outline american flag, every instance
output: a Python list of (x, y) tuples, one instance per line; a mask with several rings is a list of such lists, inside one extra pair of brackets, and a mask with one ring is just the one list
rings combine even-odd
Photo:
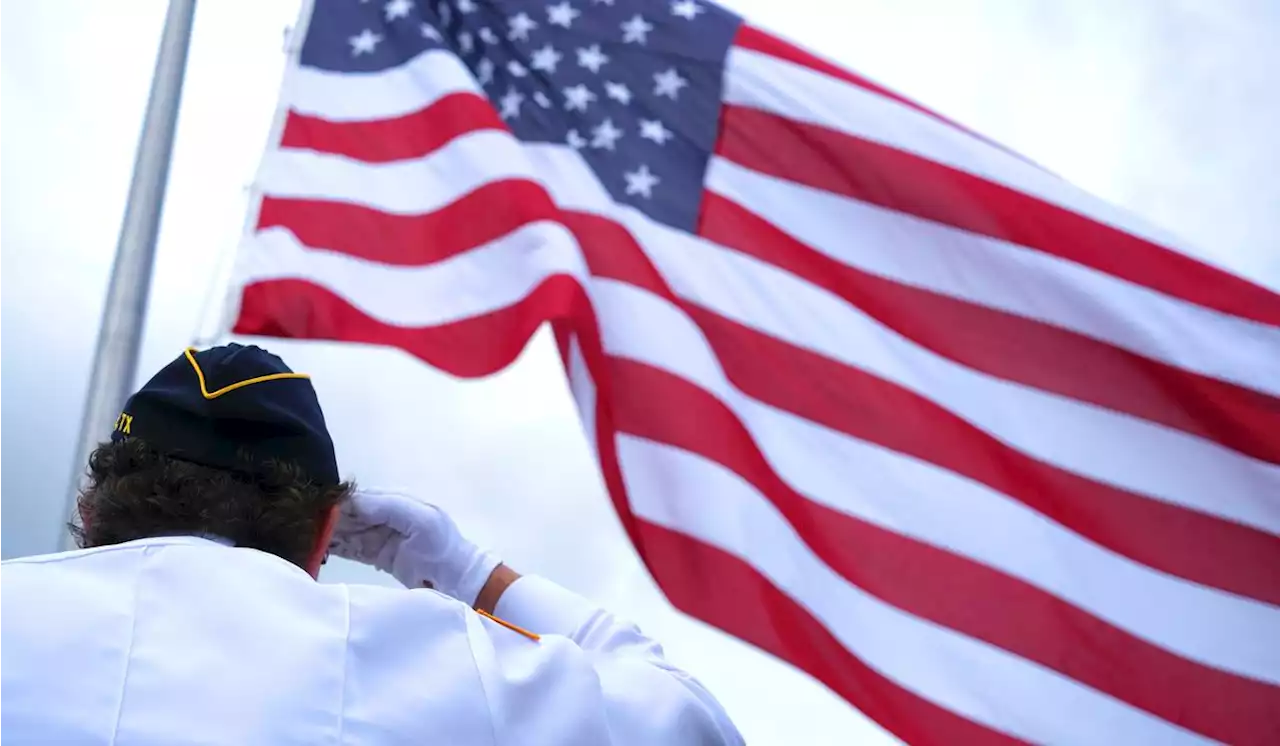
[(239, 254), (235, 333), (390, 344), (456, 376), (483, 376), (509, 365), (541, 323), (552, 322), (577, 404), (618, 513), (648, 568), (673, 605), (804, 669), (903, 740), (918, 743), (1280, 743), (1280, 295), (1187, 257), (1177, 241), (999, 146), (867, 80), (785, 42), (705, 0), (316, 0), (305, 7), (283, 86), (275, 138), (261, 165), (250, 232)]

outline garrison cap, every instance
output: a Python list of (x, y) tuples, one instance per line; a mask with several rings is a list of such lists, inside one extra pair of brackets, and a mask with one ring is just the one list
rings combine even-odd
[(334, 485), (340, 482), (334, 449), (315, 390), (308, 375), (293, 372), (280, 358), (256, 346), (233, 343), (200, 351), (190, 348), (162, 369), (130, 397), (115, 424), (112, 441), (136, 436), (163, 454), (206, 466), (238, 471), (253, 470), (273, 461), (294, 462), (319, 484)]

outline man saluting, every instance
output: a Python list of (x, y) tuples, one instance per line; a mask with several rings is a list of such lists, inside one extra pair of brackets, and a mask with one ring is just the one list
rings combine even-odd
[[(401, 494), (358, 490), (340, 479), (333, 446), (311, 381), (259, 347), (234, 344), (180, 355), (129, 399), (112, 436), (90, 456), (88, 485), (80, 496), (79, 551), (4, 561), (0, 738), (6, 743), (111, 744), (493, 744), (497, 745), (736, 744), (742, 740), (714, 698), (693, 678), (665, 661), (661, 648), (634, 626), (543, 578), (521, 576), (464, 538), (441, 509)], [(314, 583), (329, 550), (389, 572), (411, 590)]]

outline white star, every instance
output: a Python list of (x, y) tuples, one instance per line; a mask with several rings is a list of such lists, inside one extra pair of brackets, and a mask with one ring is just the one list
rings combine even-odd
[(647, 43), (647, 34), (654, 29), (653, 25), (648, 23), (643, 17), (638, 14), (620, 25), (623, 31), (623, 39), (624, 43), (630, 43), (634, 42), (642, 44)]
[(674, 68), (670, 68), (665, 71), (654, 74), (655, 87), (654, 95), (664, 95), (676, 100), (680, 90), (689, 83), (687, 80), (682, 78)]
[(578, 66), (590, 69), (592, 73), (598, 73), (601, 67), (609, 61), (609, 57), (602, 52), (598, 44), (594, 44), (589, 47), (577, 49)]
[(622, 137), (623, 132), (614, 125), (611, 120), (606, 118), (603, 122), (592, 130), (592, 139), (591, 143), (592, 147), (606, 149), (611, 151), (615, 149), (615, 143)]
[(549, 108), (552, 104), (551, 100), (544, 92), (539, 90), (534, 93), (533, 96), (534, 101), (542, 108)]
[(623, 172), (626, 183), (625, 193), (629, 195), (639, 195), (650, 199), (653, 186), (659, 183), (660, 179), (650, 172), (647, 165), (642, 164), (635, 172)]
[(450, 24), (452, 8), (447, 2), (439, 3), (438, 10), (438, 14), (441, 26), (446, 27)]
[(483, 42), (490, 45), (497, 44), (498, 42), (498, 36), (488, 27), (483, 27), (478, 30), (478, 35)]
[(531, 68), (543, 71), (549, 74), (554, 74), (559, 61), (562, 59), (562, 55), (553, 47), (549, 43), (541, 48), (534, 51), (531, 56)]
[(527, 41), (529, 37), (529, 32), (537, 28), (538, 23), (531, 18), (527, 13), (522, 12), (508, 19), (509, 29), (507, 35), (508, 40), (516, 40)]
[(482, 85), (486, 85), (494, 80), (495, 65), (489, 58), (482, 58), (477, 65), (477, 80)]
[(576, 110), (585, 112), (589, 104), (597, 99), (597, 95), (583, 84), (579, 84), (564, 89), (565, 100), (565, 106), (566, 110)]
[(571, 26), (572, 22), (582, 13), (571, 6), (568, 0), (566, 0), (556, 5), (551, 5), (547, 6), (549, 24), (560, 25), (567, 29)]
[(365, 29), (358, 35), (349, 38), (348, 41), (352, 48), (352, 56), (357, 56), (367, 53), (373, 53), (378, 43), (382, 41), (383, 37), (369, 29)]
[(624, 105), (629, 105), (632, 95), (630, 91), (625, 84), (610, 81), (606, 81), (604, 88), (608, 97), (617, 101)]
[(507, 65), (507, 69), (510, 74), (515, 77), (523, 77), (527, 76), (528, 72), (524, 65), (517, 60), (512, 59)]
[(642, 138), (649, 139), (660, 145), (665, 144), (666, 141), (673, 137), (673, 133), (665, 128), (660, 120), (652, 120), (640, 119), (640, 135)]
[(438, 30), (432, 25), (428, 23), (423, 23), (420, 27), (421, 34), (425, 38), (433, 40), (437, 42), (441, 42), (442, 38)]
[(576, 129), (571, 129), (567, 131), (566, 142), (576, 150), (586, 147), (587, 142)]
[(469, 32), (464, 31), (459, 33), (457, 41), (460, 51), (464, 53), (470, 53), (474, 48), (474, 43), (473, 38)]
[(524, 96), (517, 91), (513, 86), (501, 98), (499, 103), (501, 107), (500, 116), (505, 119), (519, 116), (519, 108), (524, 100)]
[(468, 14), (473, 12), (478, 8), (473, 0), (457, 0), (457, 5), (458, 9), (461, 13)]
[(699, 14), (705, 11), (705, 8), (699, 5), (693, 0), (673, 0), (671, 3), (671, 14), (692, 20)]
[(398, 18), (407, 17), (413, 8), (413, 4), (412, 0), (390, 0), (384, 6), (384, 15), (388, 24)]

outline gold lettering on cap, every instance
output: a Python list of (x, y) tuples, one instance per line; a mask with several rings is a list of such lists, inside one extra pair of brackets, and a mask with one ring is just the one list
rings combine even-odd
[(133, 416), (122, 412), (117, 418), (115, 422), (114, 429), (125, 434), (131, 434), (131, 425), (133, 421)]

